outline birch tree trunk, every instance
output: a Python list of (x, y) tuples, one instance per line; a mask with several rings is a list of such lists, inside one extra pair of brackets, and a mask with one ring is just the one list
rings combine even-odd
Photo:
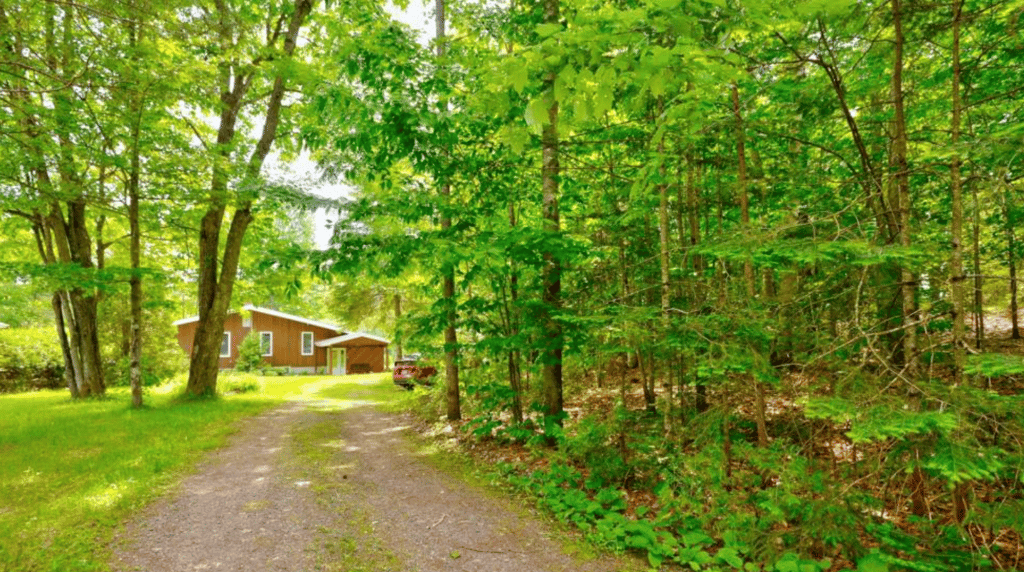
[[(130, 233), (130, 261), (132, 272), (130, 280), (130, 305), (131, 309), (130, 342), (130, 363), (129, 374), (133, 408), (139, 408), (143, 405), (141, 359), (142, 353), (142, 306), (143, 294), (141, 277), (138, 273), (141, 265), (141, 234), (139, 220), (140, 151), (140, 137), (142, 114), (142, 93), (132, 94), (132, 125), (131, 130), (132, 142), (130, 171), (128, 185), (129, 205), (128, 209)], [(130, 20), (129, 25), (129, 39), (134, 61), (138, 61), (137, 53), (139, 29), (135, 20)]]

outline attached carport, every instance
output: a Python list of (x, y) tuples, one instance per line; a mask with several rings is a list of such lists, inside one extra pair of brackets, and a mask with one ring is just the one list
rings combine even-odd
[(315, 342), (316, 347), (327, 348), (327, 370), (330, 375), (344, 375), (350, 373), (377, 373), (385, 371), (387, 364), (387, 348), (390, 342), (383, 338), (363, 333), (355, 332)]

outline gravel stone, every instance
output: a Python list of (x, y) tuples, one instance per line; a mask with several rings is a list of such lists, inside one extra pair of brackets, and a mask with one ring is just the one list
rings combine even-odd
[[(114, 543), (113, 571), (175, 572), (213, 570), (220, 572), (295, 572), (321, 569), (327, 556), (318, 553), (323, 532), (358, 513), (371, 524), (358, 534), (373, 535), (365, 540), (388, 548), (401, 563), (401, 570), (421, 572), (461, 571), (480, 572), (590, 571), (595, 572), (641, 569), (636, 561), (607, 556), (585, 562), (566, 554), (548, 524), (506, 498), (471, 487), (428, 464), (418, 456), (407, 437), (408, 419), (367, 406), (329, 413), (307, 409), (301, 404), (288, 404), (246, 421), (226, 447), (213, 453), (171, 496), (151, 504), (127, 525)], [(336, 471), (325, 472), (341, 486), (330, 489), (344, 498), (317, 497), (317, 485), (330, 485), (297, 478), (290, 431), (326, 420), (336, 425), (336, 433), (325, 447), (332, 447)]]

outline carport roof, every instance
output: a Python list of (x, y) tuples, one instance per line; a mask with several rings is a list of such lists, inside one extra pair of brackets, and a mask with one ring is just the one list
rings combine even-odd
[(329, 347), (338, 344), (362, 338), (386, 344), (390, 344), (389, 340), (380, 337), (358, 332), (353, 332), (339, 336), (315, 342), (316, 347)]

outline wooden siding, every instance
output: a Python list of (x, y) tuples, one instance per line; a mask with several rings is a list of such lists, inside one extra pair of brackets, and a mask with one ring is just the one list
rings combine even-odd
[(340, 347), (347, 347), (347, 368), (351, 369), (352, 365), (357, 364), (368, 364), (371, 372), (377, 373), (385, 371), (385, 361), (384, 357), (385, 351), (385, 346), (364, 346), (348, 347), (341, 343)]
[[(339, 334), (333, 330), (262, 313), (256, 310), (250, 312), (252, 319), (252, 328), (243, 327), (242, 316), (235, 312), (226, 317), (224, 331), (231, 333), (231, 356), (219, 359), (219, 366), (222, 370), (235, 367), (238, 354), (238, 346), (251, 331), (262, 332), (268, 331), (273, 333), (272, 355), (264, 357), (264, 363), (277, 367), (323, 368), (327, 366), (327, 353), (326, 348), (313, 347), (313, 355), (302, 356), (302, 332), (312, 332), (314, 344), (318, 341), (335, 337)], [(187, 355), (191, 355), (194, 338), (198, 322), (192, 321), (178, 326), (177, 336), (179, 345)]]
[(353, 364), (367, 364), (371, 372), (378, 373), (385, 371), (387, 366), (386, 353), (388, 343), (362, 337), (335, 343), (330, 346), (337, 348), (342, 347), (346, 348), (346, 371), (350, 371)]
[[(248, 332), (248, 328), (243, 328), (241, 316), (235, 312), (227, 316), (225, 320), (224, 331), (231, 333), (231, 353), (229, 357), (220, 357), (219, 362), (220, 369), (229, 369), (234, 367), (237, 359), (239, 345), (244, 337)], [(178, 332), (177, 336), (179, 345), (188, 356), (192, 356), (193, 342), (199, 321), (193, 321), (178, 326)]]
[(314, 342), (338, 336), (336, 331), (291, 320), (284, 318), (261, 313), (255, 310), (251, 312), (252, 318), (252, 329), (257, 332), (269, 331), (273, 333), (273, 354), (264, 358), (265, 362), (275, 367), (297, 367), (310, 368), (326, 366), (327, 361), (325, 348), (314, 347), (313, 355), (301, 356), (302, 342), (302, 332), (313, 332)]

